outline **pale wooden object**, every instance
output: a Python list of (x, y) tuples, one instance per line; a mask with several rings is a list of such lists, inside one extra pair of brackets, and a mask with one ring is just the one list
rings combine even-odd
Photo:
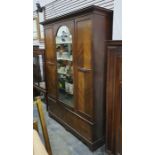
[(48, 154), (43, 144), (44, 143), (42, 143), (37, 131), (35, 130), (33, 130), (33, 155), (48, 155)]
[(45, 146), (47, 151), (49, 155), (52, 155), (52, 152), (49, 139), (48, 133), (45, 120), (43, 110), (42, 103), (40, 97), (37, 97), (36, 100), (36, 102), (35, 102), (37, 106), (39, 116), (41, 124), (43, 135), (45, 143)]

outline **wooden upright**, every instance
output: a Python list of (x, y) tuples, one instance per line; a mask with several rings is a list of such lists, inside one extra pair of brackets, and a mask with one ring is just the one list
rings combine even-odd
[(116, 155), (120, 154), (121, 155), (122, 153), (122, 41), (107, 41), (107, 74), (106, 101), (106, 151), (110, 154)]

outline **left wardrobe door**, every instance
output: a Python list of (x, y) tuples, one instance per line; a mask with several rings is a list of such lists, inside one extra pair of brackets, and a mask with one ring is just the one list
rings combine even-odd
[(62, 104), (68, 106), (66, 107), (74, 108), (75, 104), (75, 87), (74, 68), (74, 55), (73, 34), (73, 22), (71, 21), (69, 22), (64, 22), (55, 24), (54, 28), (55, 44), (55, 48), (57, 67), (57, 89), (58, 99)]
[(45, 27), (45, 49), (46, 49), (45, 53), (45, 57), (46, 69), (45, 67), (46, 74), (47, 88), (47, 92), (48, 96), (54, 98), (55, 100), (56, 96), (56, 92), (57, 88), (56, 83), (56, 58), (55, 58), (56, 56), (54, 48), (53, 32), (52, 27), (48, 28)]

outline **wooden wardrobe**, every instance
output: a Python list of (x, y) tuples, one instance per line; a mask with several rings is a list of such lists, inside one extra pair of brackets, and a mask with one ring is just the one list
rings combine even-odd
[(106, 151), (109, 153), (107, 154), (116, 155), (121, 155), (122, 153), (122, 41), (107, 41), (107, 74), (106, 101)]
[(91, 6), (50, 20), (43, 21), (45, 36), (45, 45), (46, 49), (45, 56), (46, 75), (48, 106), (49, 115), (59, 122), (68, 130), (80, 139), (93, 150), (102, 145), (105, 141), (105, 95), (106, 73), (105, 71), (106, 59), (105, 40), (112, 40), (112, 22), (113, 12), (110, 10), (95, 6)]

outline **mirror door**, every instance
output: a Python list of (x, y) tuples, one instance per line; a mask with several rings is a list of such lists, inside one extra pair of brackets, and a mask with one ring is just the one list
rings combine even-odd
[(66, 26), (62, 26), (58, 29), (56, 37), (56, 50), (57, 68), (58, 86), (58, 99), (65, 104), (72, 107), (74, 106), (74, 91), (73, 66), (73, 62), (72, 45), (72, 35), (70, 32), (69, 28)]

